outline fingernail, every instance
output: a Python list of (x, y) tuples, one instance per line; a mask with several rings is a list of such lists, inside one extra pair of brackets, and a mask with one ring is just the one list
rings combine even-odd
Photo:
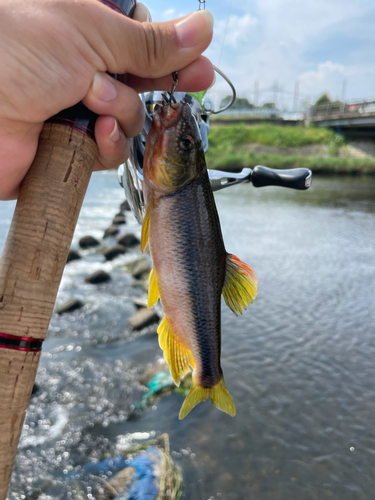
[(206, 10), (199, 10), (187, 16), (181, 20), (175, 25), (179, 40), (182, 47), (193, 47), (207, 38), (212, 33), (214, 22), (212, 14)]
[(152, 18), (150, 12), (148, 12), (147, 15), (147, 22), (152, 22)]
[(115, 143), (116, 142), (120, 139), (120, 133), (118, 124), (117, 120), (113, 118), (114, 123), (114, 127), (110, 135), (109, 136), (110, 140)]
[(111, 81), (111, 77), (102, 73), (95, 73), (92, 85), (92, 90), (94, 95), (98, 100), (105, 101), (111, 101), (116, 97), (117, 93), (115, 87)]
[(208, 88), (207, 90), (211, 89), (215, 84), (216, 82), (216, 73), (214, 73), (214, 78), (211, 84)]

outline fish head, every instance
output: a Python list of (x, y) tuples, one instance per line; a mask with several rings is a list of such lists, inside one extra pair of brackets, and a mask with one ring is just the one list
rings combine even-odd
[(144, 179), (148, 187), (163, 194), (169, 194), (178, 190), (202, 173), (206, 168), (203, 146), (198, 125), (189, 105), (184, 102), (162, 106), (156, 104), (153, 116), (153, 122), (147, 137), (143, 169)]

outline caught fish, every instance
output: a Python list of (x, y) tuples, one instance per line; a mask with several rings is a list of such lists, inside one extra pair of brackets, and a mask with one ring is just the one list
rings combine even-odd
[(184, 418), (199, 402), (207, 400), (209, 396), (216, 407), (232, 416), (236, 413), (233, 401), (225, 386), (220, 360), (221, 342), (221, 293), (226, 303), (237, 316), (256, 298), (257, 278), (251, 267), (225, 251), (218, 215), (208, 176), (203, 148), (197, 123), (187, 102), (162, 106), (156, 105), (153, 117), (153, 123), (147, 138), (143, 169), (147, 210), (142, 229), (142, 252), (149, 241), (153, 265), (149, 280), (149, 292), (148, 307), (153, 307), (159, 298), (165, 315), (158, 328), (159, 342), (175, 383), (179, 385), (182, 378), (193, 369), (192, 386), (182, 406), (179, 417)]

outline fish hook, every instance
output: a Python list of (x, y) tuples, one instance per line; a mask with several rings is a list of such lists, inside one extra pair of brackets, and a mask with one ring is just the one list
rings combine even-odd
[(176, 71), (172, 73), (173, 82), (172, 84), (172, 88), (169, 94), (170, 95), (170, 99), (169, 104), (172, 105), (172, 100), (173, 98), (173, 102), (176, 103), (176, 99), (174, 97), (174, 93), (176, 88), (178, 84), (178, 80), (177, 75), (178, 77), (178, 71)]
[(178, 84), (178, 79), (177, 77), (178, 71), (172, 73), (173, 82), (171, 91), (166, 93), (162, 93), (162, 96), (164, 100), (164, 105), (168, 105), (172, 106), (172, 102), (175, 103), (177, 102), (174, 96), (174, 92)]

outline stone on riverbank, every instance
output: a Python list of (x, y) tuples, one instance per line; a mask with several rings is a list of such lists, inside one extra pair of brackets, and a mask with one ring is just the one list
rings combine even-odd
[(65, 313), (69, 313), (81, 308), (85, 305), (84, 304), (81, 300), (73, 298), (67, 301), (58, 307), (57, 312), (60, 315)]
[(114, 245), (108, 248), (103, 251), (103, 254), (106, 260), (112, 260), (116, 257), (127, 252), (126, 248), (121, 245), (117, 244)]
[(94, 284), (98, 284), (106, 282), (110, 280), (111, 280), (111, 276), (106, 272), (103, 270), (98, 270), (96, 271), (85, 278), (85, 282), (87, 283)]
[(151, 309), (144, 308), (140, 308), (136, 313), (128, 319), (128, 323), (130, 327), (131, 327), (135, 330), (140, 330), (145, 327), (155, 323), (159, 322), (159, 317), (155, 310)]
[(92, 247), (98, 246), (101, 244), (100, 243), (97, 239), (90, 235), (87, 235), (80, 238), (79, 242), (79, 246), (83, 249), (91, 248)]

